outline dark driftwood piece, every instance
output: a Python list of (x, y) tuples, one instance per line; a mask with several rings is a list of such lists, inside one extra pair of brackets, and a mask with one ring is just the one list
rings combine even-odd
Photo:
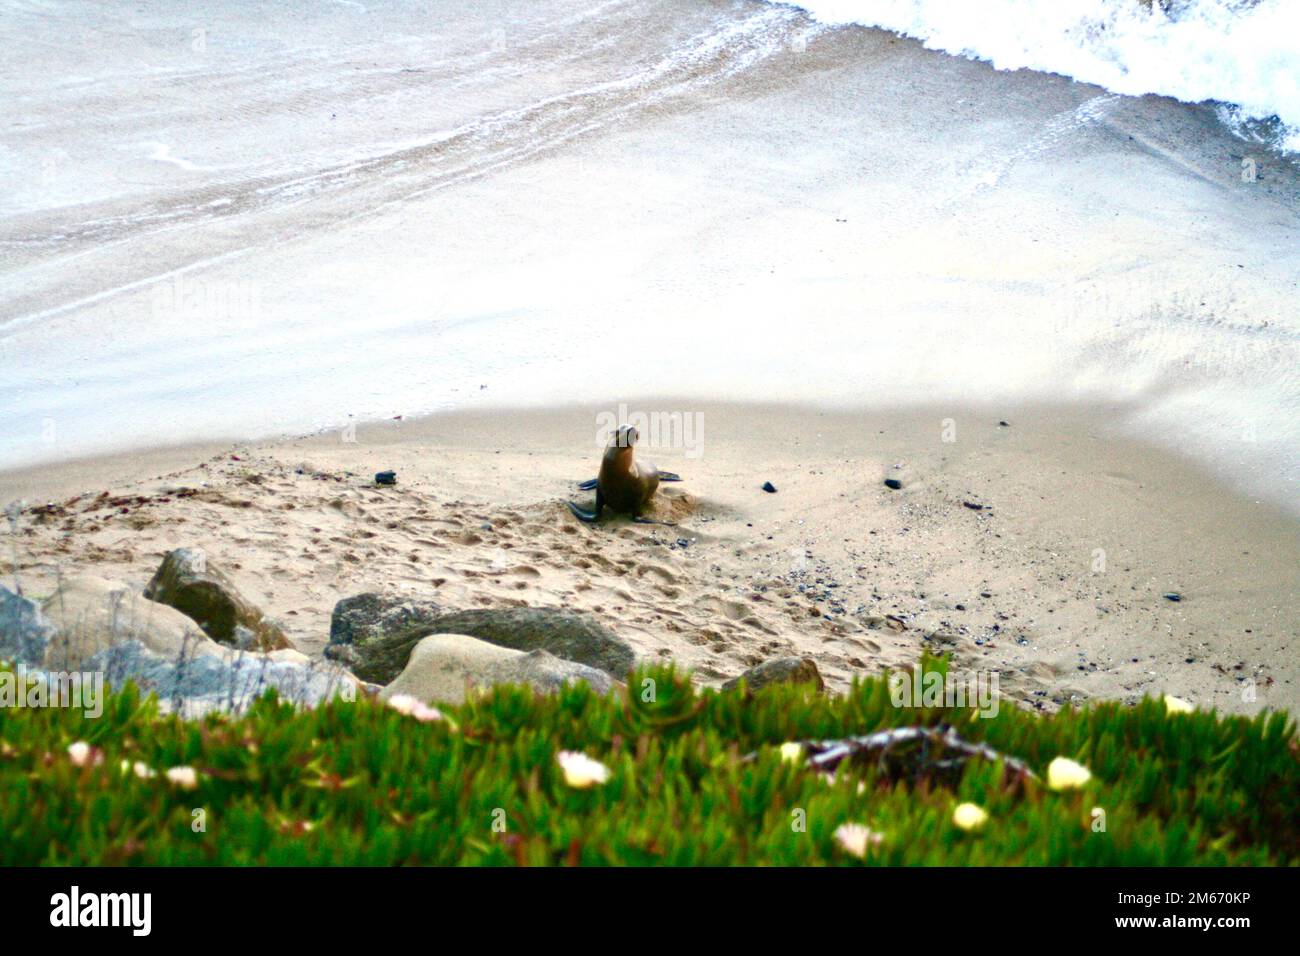
[[(880, 773), (889, 778), (932, 776), (946, 778), (948, 782), (955, 783), (969, 758), (978, 758), (994, 762), (1002, 761), (1009, 776), (1016, 780), (1037, 777), (1022, 760), (1003, 754), (986, 745), (965, 740), (950, 726), (906, 726), (835, 740), (799, 741), (807, 754), (807, 766), (822, 773), (833, 774), (845, 761), (861, 766), (873, 762)], [(750, 753), (745, 759), (753, 759), (758, 755)]]

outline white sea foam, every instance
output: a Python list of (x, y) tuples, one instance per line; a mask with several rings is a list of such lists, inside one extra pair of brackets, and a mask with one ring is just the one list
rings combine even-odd
[(1148, 6), (1136, 0), (799, 0), (798, 5), (823, 22), (878, 27), (920, 39), (930, 48), (985, 60), (1002, 70), (1030, 69), (1061, 74), (1126, 95), (1162, 94), (1188, 102), (1217, 101), (1237, 108), (1224, 115), (1235, 127), (1243, 120), (1268, 121), (1277, 116), (1283, 125), (1269, 137), (1278, 148), (1300, 152), (1300, 1), (1284, 0), (1173, 0), (1167, 12), (1158, 2)]

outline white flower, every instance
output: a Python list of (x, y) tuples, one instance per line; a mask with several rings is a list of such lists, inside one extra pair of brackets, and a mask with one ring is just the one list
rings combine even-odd
[(388, 705), (403, 715), (412, 717), (421, 722), (431, 722), (445, 720), (444, 715), (435, 707), (426, 704), (422, 701), (410, 695), (402, 694), (397, 694), (388, 699)]
[(198, 785), (198, 775), (194, 768), (189, 766), (180, 766), (171, 768), (166, 771), (166, 776), (169, 782), (183, 790), (195, 790)]
[(1166, 711), (1167, 715), (1192, 713), (1195, 709), (1191, 703), (1183, 699), (1170, 695), (1165, 695), (1164, 700), (1166, 707)]
[(422, 722), (430, 722), (443, 720), (443, 714), (436, 708), (418, 701), (411, 714), (416, 720)]
[(141, 779), (150, 779), (156, 776), (156, 772), (141, 761), (131, 762), (123, 759), (120, 764), (120, 770), (123, 776), (133, 772), (135, 776)]
[(87, 743), (83, 741), (77, 741), (68, 746), (67, 751), (69, 757), (74, 766), (81, 767), (89, 766), (93, 755), (93, 748)]
[(1091, 776), (1090, 771), (1079, 763), (1064, 757), (1057, 757), (1048, 765), (1047, 778), (1049, 788), (1056, 791), (1078, 788), (1087, 783)]
[(795, 763), (799, 762), (802, 758), (803, 754), (803, 748), (801, 744), (794, 742), (788, 742), (782, 744), (780, 748), (780, 754), (783, 761)]
[(387, 699), (388, 705), (403, 715), (411, 715), (414, 711), (416, 707), (421, 706), (421, 702), (413, 696), (402, 694), (396, 694)]
[(982, 828), (988, 819), (988, 814), (984, 809), (973, 803), (966, 802), (958, 805), (954, 810), (952, 819), (954, 824), (963, 830), (970, 831)]
[(874, 831), (863, 825), (855, 823), (842, 824), (834, 833), (835, 839), (845, 851), (860, 858), (864, 858), (870, 846), (878, 846), (883, 840), (885, 834)]
[(604, 784), (609, 779), (609, 771), (604, 765), (582, 753), (570, 751), (561, 751), (556, 757), (563, 771), (566, 783), (573, 788), (585, 789), (597, 784)]

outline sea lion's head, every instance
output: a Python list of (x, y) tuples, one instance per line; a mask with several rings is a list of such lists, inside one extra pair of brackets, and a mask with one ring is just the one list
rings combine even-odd
[(639, 431), (633, 426), (625, 424), (620, 426), (614, 436), (611, 443), (613, 447), (624, 448), (631, 448), (639, 439)]

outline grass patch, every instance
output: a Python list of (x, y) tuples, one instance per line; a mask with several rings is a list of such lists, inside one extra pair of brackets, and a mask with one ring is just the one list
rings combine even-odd
[[(300, 712), (269, 694), (239, 718), (212, 716), (195, 723), (164, 715), (132, 688), (109, 695), (99, 720), (70, 709), (0, 709), (0, 864), (112, 865), (516, 865), (804, 865), (877, 863), (895, 865), (1271, 865), (1300, 863), (1300, 776), (1295, 725), (1284, 712), (1226, 718), (1213, 713), (1167, 714), (1161, 700), (1146, 699), (1134, 707), (1105, 702), (1044, 717), (1004, 706), (994, 718), (978, 718), (973, 710), (895, 708), (883, 677), (862, 680), (843, 696), (823, 697), (799, 687), (701, 692), (670, 667), (633, 674), (626, 694), (595, 695), (582, 685), (548, 697), (510, 686), (444, 712), (449, 720), (425, 723), (367, 699)], [(972, 758), (958, 775), (898, 770), (898, 760), (838, 770), (834, 782), (781, 755), (781, 743), (859, 735), (890, 727), (942, 724), (1028, 766), (1041, 780), (1008, 773), (1002, 763)], [(581, 751), (609, 768), (609, 780), (585, 790), (569, 786), (556, 759), (560, 750)], [(1080, 789), (1053, 793), (1043, 782), (1049, 762), (1060, 755), (1087, 765), (1093, 778)], [(844, 823), (859, 823), (884, 836), (861, 860), (841, 848), (834, 833)], [(953, 808), (962, 801), (978, 804), (990, 815), (982, 830), (967, 833), (952, 823)], [(190, 791), (167, 779), (166, 770), (195, 767), (198, 785)], [(67, 750), (78, 740), (90, 744), (92, 756), (79, 767)], [(129, 767), (137, 761), (158, 775), (140, 777)], [(1093, 807), (1103, 808), (1105, 829), (1098, 831)]]

